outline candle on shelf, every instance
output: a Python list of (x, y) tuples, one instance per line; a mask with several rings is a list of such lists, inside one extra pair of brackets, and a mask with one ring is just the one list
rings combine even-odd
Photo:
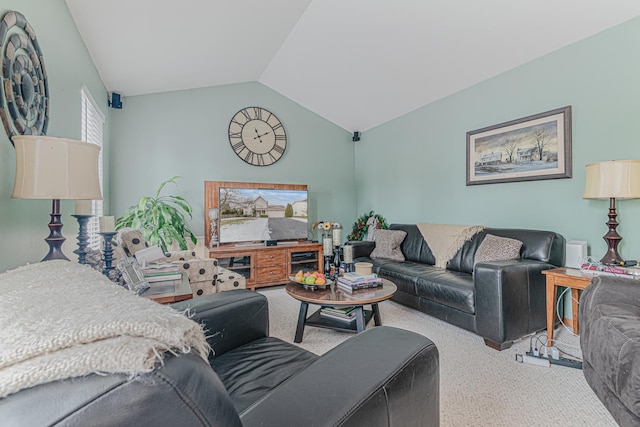
[(91, 215), (92, 213), (92, 200), (76, 200), (75, 205), (75, 214), (78, 215)]
[(109, 232), (115, 232), (115, 217), (113, 216), (104, 216), (99, 218), (99, 222), (100, 232), (104, 233)]
[(332, 245), (333, 241), (330, 237), (327, 237), (323, 238), (323, 253), (325, 257), (331, 256), (333, 253), (333, 247)]
[(340, 246), (341, 244), (341, 229), (337, 228), (334, 228), (333, 231), (332, 235), (333, 237), (333, 245), (336, 246)]

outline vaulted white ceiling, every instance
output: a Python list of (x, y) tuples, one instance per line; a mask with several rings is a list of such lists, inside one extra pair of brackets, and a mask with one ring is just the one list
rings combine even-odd
[(65, 0), (107, 89), (129, 96), (252, 81), (258, 81), (349, 131), (364, 131), (550, 52), (640, 15), (640, 0), (254, 0)]

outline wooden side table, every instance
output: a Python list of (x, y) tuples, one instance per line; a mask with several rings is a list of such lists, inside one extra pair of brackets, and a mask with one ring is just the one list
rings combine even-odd
[(583, 273), (580, 269), (566, 268), (557, 268), (541, 272), (546, 275), (546, 296), (547, 318), (547, 334), (548, 338), (547, 345), (551, 347), (553, 339), (554, 320), (557, 292), (557, 287), (560, 286), (571, 288), (573, 324), (573, 332), (577, 335), (579, 331), (578, 312), (578, 304), (579, 292), (588, 286), (595, 275), (588, 273)]

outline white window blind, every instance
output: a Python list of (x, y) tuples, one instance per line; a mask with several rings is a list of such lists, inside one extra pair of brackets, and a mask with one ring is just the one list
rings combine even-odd
[[(82, 121), (81, 140), (98, 145), (103, 149), (103, 128), (105, 120), (104, 116), (86, 87), (82, 88)], [(96, 200), (92, 202), (92, 217), (88, 223), (89, 247), (92, 249), (100, 249), (102, 242), (101, 236), (99, 234), (99, 222), (98, 218), (103, 215), (103, 200)], [(101, 149), (99, 155), (99, 178), (101, 190), (104, 196), (103, 177), (103, 150)]]

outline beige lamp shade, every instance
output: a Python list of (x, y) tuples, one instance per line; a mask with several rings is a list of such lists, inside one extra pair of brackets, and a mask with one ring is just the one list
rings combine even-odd
[(23, 135), (13, 137), (16, 154), (16, 171), (14, 187), (12, 198), (35, 199), (68, 199), (101, 200), (102, 196), (100, 187), (98, 170), (98, 159), (100, 147), (95, 144), (69, 139), (44, 136)]
[(585, 190), (583, 198), (588, 199), (607, 199), (611, 198), (620, 199), (625, 199), (640, 198), (640, 160), (618, 160), (593, 163), (586, 165), (586, 177)]

